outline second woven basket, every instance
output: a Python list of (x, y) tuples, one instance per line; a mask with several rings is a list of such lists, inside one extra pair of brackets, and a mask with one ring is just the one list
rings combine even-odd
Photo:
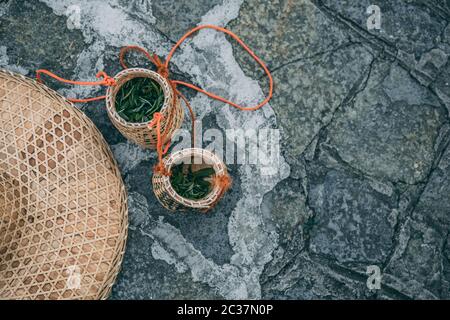
[[(155, 172), (152, 179), (154, 193), (161, 204), (167, 209), (171, 211), (194, 209), (205, 211), (212, 209), (225, 193), (227, 187), (218, 183), (214, 184), (209, 193), (203, 198), (199, 200), (193, 200), (182, 197), (172, 187), (169, 175), (165, 175), (160, 172)], [(193, 159), (193, 163), (201, 163), (205, 165), (210, 166), (214, 169), (214, 181), (222, 177), (230, 181), (225, 164), (218, 156), (207, 150), (196, 148), (188, 148), (173, 153), (162, 160), (166, 170), (170, 172), (171, 168), (175, 165), (185, 162), (190, 163)]]

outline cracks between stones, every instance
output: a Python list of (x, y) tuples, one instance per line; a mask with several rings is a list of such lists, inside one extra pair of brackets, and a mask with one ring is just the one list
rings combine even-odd
[[(272, 74), (287, 66), (300, 62), (309, 60), (325, 55), (332, 53), (334, 53), (342, 49), (344, 49), (350, 47), (354, 45), (361, 45), (361, 43), (360, 42), (356, 42), (350, 41), (351, 42), (344, 43), (338, 46), (325, 50), (312, 54), (312, 55), (296, 58), (273, 68), (270, 71)], [(264, 75), (259, 78), (260, 81), (262, 79), (266, 76)]]
[[(277, 274), (269, 277), (263, 284), (284, 273), (294, 264), (297, 257), (306, 250), (310, 258), (315, 262), (326, 267), (342, 276), (362, 283), (366, 282), (367, 276), (338, 264), (334, 258), (330, 262), (330, 257), (324, 257), (310, 252), (310, 231), (315, 222), (316, 212), (310, 207), (308, 192), (306, 193), (305, 207), (312, 211), (312, 215), (304, 224), (304, 226), (312, 225), (303, 229), (305, 240), (305, 244), (302, 250), (295, 254), (280, 270)], [(406, 215), (402, 218), (398, 219), (394, 228), (394, 239), (392, 249), (382, 266), (384, 272), (387, 266), (399, 244), (399, 236), (403, 225), (407, 218), (412, 215), (428, 182), (434, 171), (437, 167), (445, 151), (450, 144), (450, 140), (447, 132), (447, 136), (440, 140), (442, 146), (438, 146), (436, 154), (432, 167), (424, 180), (410, 186), (421, 186), (420, 190), (413, 201), (410, 202)], [(306, 151), (316, 139), (318, 139), (317, 146), (326, 141), (326, 129), (332, 124), (336, 117), (343, 107), (354, 99), (360, 93), (365, 90), (374, 64), (380, 56), (381, 52), (373, 58), (368, 68), (367, 75), (355, 84), (348, 94), (334, 112), (329, 122), (320, 129), (307, 146), (301, 156), (303, 156)], [(412, 299), (411, 297), (389, 286), (382, 284), (383, 293), (395, 299)], [(339, 157), (337, 157), (337, 161), (342, 164), (353, 173), (360, 177), (367, 178), (372, 178), (360, 170), (356, 169)], [(312, 58), (335, 51), (356, 43), (347, 43), (333, 50), (327, 50), (321, 53), (316, 54), (308, 58)], [(400, 206), (401, 195), (397, 194), (397, 207)], [(317, 159), (318, 147), (314, 153), (313, 159)], [(294, 63), (307, 58), (300, 58), (290, 63)], [(441, 131), (445, 126), (445, 122), (440, 129)], [(398, 183), (393, 183), (397, 190), (397, 188)], [(377, 297), (381, 293), (374, 293)], [(282, 66), (288, 65), (289, 63)]]
[[(437, 97), (441, 105), (446, 112), (447, 121), (450, 123), (450, 116), (448, 115), (448, 111), (443, 102), (431, 86), (433, 79), (431, 79), (418, 70), (407, 65), (403, 60), (399, 59), (399, 49), (392, 43), (369, 32), (350, 19), (347, 18), (338, 13), (334, 12), (328, 7), (324, 5), (322, 0), (312, 0), (312, 3), (331, 20), (343, 26), (343, 29), (352, 31), (357, 37), (362, 38), (364, 44), (368, 44), (373, 49), (381, 53), (385, 53), (399, 63), (399, 66), (408, 72), (413, 80), (421, 86), (433, 93), (433, 95)], [(415, 73), (420, 75), (428, 81), (429, 85), (425, 85), (416, 77)], [(429, 5), (422, 5), (425, 6), (429, 8)], [(449, 20), (447, 16), (445, 19)], [(445, 27), (442, 32), (443, 34)]]
[[(450, 124), (450, 119), (448, 110), (445, 106), (445, 104), (432, 87), (432, 78), (429, 85), (425, 85), (413, 74), (421, 72), (412, 68), (398, 58), (398, 49), (391, 43), (368, 32), (352, 21), (333, 11), (323, 4), (322, 0), (313, 0), (312, 2), (330, 19), (337, 22), (351, 30), (366, 41), (373, 49), (387, 54), (400, 64), (398, 65), (408, 72), (414, 81), (429, 91), (437, 98), (444, 113), (445, 121), (439, 130), (440, 132), (445, 130), (446, 124)], [(385, 271), (398, 247), (400, 233), (405, 222), (414, 212), (433, 174), (437, 168), (445, 152), (450, 144), (450, 134), (444, 131), (444, 137), (442, 137), (440, 142), (436, 140), (437, 146), (432, 166), (424, 180), (413, 184), (406, 184), (410, 186), (416, 186), (420, 189), (415, 192), (415, 196), (410, 202), (406, 210), (406, 214), (398, 220), (394, 228), (394, 238), (392, 250), (382, 265), (383, 272)], [(329, 262), (327, 259), (320, 259), (322, 265), (325, 263), (331, 268), (342, 272), (348, 276), (353, 275), (360, 280), (365, 280), (365, 277), (356, 272)], [(382, 284), (382, 288), (385, 293), (394, 297), (406, 299), (413, 299), (391, 287)], [(433, 11), (433, 13), (448, 20), (450, 13), (440, 7), (437, 10), (427, 4), (423, 6)], [(318, 136), (319, 142), (324, 140), (323, 131), (334, 120), (334, 114), (329, 124), (323, 127), (315, 137), (311, 141), (307, 148), (311, 145)], [(397, 190), (398, 183), (405, 183), (400, 181), (397, 183), (393, 183)], [(358, 170), (356, 171), (364, 176), (368, 176)], [(441, 252), (444, 252), (446, 243), (444, 243), (444, 247)], [(313, 221), (315, 213), (312, 209), (313, 214), (312, 221)], [(317, 149), (313, 157), (316, 158)], [(342, 163), (342, 158), (337, 160)], [(375, 60), (373, 59), (371, 66)], [(397, 206), (400, 206), (398, 201)], [(350, 166), (351, 169), (356, 170)]]
[[(319, 254), (309, 253), (309, 255), (314, 262), (327, 266), (331, 270), (344, 277), (358, 282), (366, 284), (367, 279), (367, 275), (365, 273), (361, 273), (338, 264), (336, 260), (330, 261), (329, 257), (326, 257)], [(381, 284), (382, 290), (388, 295), (395, 299), (401, 299), (408, 300), (412, 299), (412, 298), (393, 288), (382, 283)], [(375, 296), (378, 296), (378, 293), (374, 293)]]
[[(329, 122), (323, 126), (315, 136), (314, 136), (306, 147), (301, 156), (303, 156), (306, 151), (315, 140), (317, 137), (321, 141), (325, 139), (325, 133), (326, 129), (334, 120), (337, 114), (342, 107), (351, 101), (361, 92), (365, 89), (371, 74), (373, 66), (377, 58), (372, 56), (372, 61), (364, 73), (351, 89), (341, 103), (334, 111)], [(312, 214), (303, 225), (307, 227), (303, 229), (305, 240), (304, 248), (298, 252), (286, 262), (284, 266), (280, 269), (278, 273), (269, 277), (262, 284), (266, 283), (285, 272), (294, 264), (297, 257), (306, 250), (311, 258), (318, 255), (312, 254), (309, 249), (310, 247), (310, 232), (315, 223), (316, 212), (311, 207), (309, 201), (309, 194), (308, 190), (305, 190), (305, 207), (310, 210)], [(313, 55), (309, 57), (300, 58), (285, 64), (274, 69), (278, 70), (287, 65), (307, 59), (317, 57), (325, 54), (332, 53), (349, 46), (359, 44), (355, 42), (351, 42), (339, 46), (333, 49), (327, 50)], [(356, 280), (365, 282), (365, 278), (358, 273), (336, 265), (336, 269), (341, 271), (346, 270), (354, 275), (358, 277), (351, 277)], [(320, 259), (320, 261), (313, 261), (322, 265), (326, 259)], [(314, 153), (314, 160), (317, 156), (317, 148)], [(345, 277), (347, 275), (339, 273)], [(326, 265), (329, 267), (329, 261)]]
[[(323, 4), (322, 0), (312, 0), (312, 3), (329, 19), (337, 23), (346, 27), (345, 30), (349, 29), (355, 32), (358, 36), (362, 38), (375, 47), (378, 51), (387, 51), (390, 55), (396, 56), (397, 49), (394, 44), (373, 34), (370, 33), (351, 20), (345, 17), (338, 13), (332, 11), (330, 8)], [(389, 50), (384, 50), (387, 48), (392, 50), (396, 53), (389, 52)]]
[(399, 244), (399, 237), (403, 226), (406, 220), (411, 217), (415, 210), (428, 184), (431, 177), (438, 166), (443, 155), (449, 146), (450, 144), (450, 137), (447, 137), (444, 142), (444, 145), (441, 152), (438, 153), (433, 162), (432, 167), (426, 177), (425, 182), (421, 184), (419, 189), (414, 197), (409, 204), (406, 210), (406, 215), (399, 221), (394, 229), (394, 244), (392, 250), (382, 265), (382, 269), (384, 272), (391, 260), (396, 251)]
[[(367, 69), (366, 68), (367, 72), (364, 72), (365, 76), (361, 76), (359, 81), (357, 81), (355, 85), (351, 88), (349, 92), (343, 100), (335, 110), (334, 110), (328, 123), (321, 127), (317, 134), (313, 136), (308, 144), (306, 145), (305, 150), (309, 148), (316, 139), (318, 139), (317, 145), (325, 141), (326, 137), (326, 131), (329, 126), (335, 121), (336, 116), (345, 105), (349, 103), (354, 99), (355, 99), (358, 94), (364, 91), (370, 78), (373, 66), (378, 57), (374, 57), (372, 54), (372, 60)], [(317, 155), (318, 149), (316, 149), (314, 153), (314, 158), (317, 158), (318, 154)], [(304, 151), (302, 155), (306, 152)]]

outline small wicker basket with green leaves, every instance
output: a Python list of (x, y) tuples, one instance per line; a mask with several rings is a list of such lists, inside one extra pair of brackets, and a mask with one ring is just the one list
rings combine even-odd
[(174, 105), (174, 92), (167, 80), (157, 73), (150, 70), (139, 68), (130, 68), (122, 71), (114, 77), (116, 85), (108, 87), (106, 95), (106, 104), (109, 117), (117, 129), (127, 138), (145, 148), (156, 148), (157, 139), (155, 129), (149, 128), (149, 124), (152, 119), (155, 112), (159, 112), (163, 115), (163, 119), (161, 123), (161, 129), (167, 139), (162, 143), (167, 143), (176, 129), (180, 128), (184, 117), (184, 112), (179, 100)]
[(164, 158), (163, 163), (166, 170), (171, 173), (168, 176), (158, 171), (154, 173), (152, 181), (154, 193), (161, 204), (169, 210), (173, 211), (187, 209), (191, 208), (206, 211), (214, 207), (215, 205), (222, 197), (231, 184), (231, 179), (229, 176), (225, 165), (219, 157), (208, 150), (196, 148), (189, 148), (175, 152)]

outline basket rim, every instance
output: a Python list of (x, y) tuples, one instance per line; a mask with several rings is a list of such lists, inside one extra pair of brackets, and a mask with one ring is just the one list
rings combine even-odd
[[(114, 76), (114, 80), (118, 83), (124, 78), (130, 75), (136, 74), (134, 78), (145, 75), (154, 80), (157, 81), (163, 90), (164, 94), (164, 102), (160, 112), (164, 114), (168, 111), (174, 98), (174, 94), (172, 89), (167, 79), (166, 79), (156, 72), (152, 70), (143, 68), (129, 68), (121, 71)], [(116, 86), (108, 86), (106, 93), (106, 103), (107, 111), (112, 118), (116, 121), (123, 125), (128, 127), (141, 128), (146, 128), (152, 120), (145, 122), (136, 123), (127, 121), (120, 116), (116, 110), (115, 105), (115, 97), (117, 92), (123, 84)]]
[[(201, 157), (203, 161), (207, 160), (211, 165), (217, 175), (225, 174), (227, 171), (226, 167), (222, 160), (215, 154), (207, 149), (197, 148), (184, 148), (186, 149), (179, 150), (166, 157), (163, 162), (166, 169), (170, 169), (173, 164), (186, 158), (192, 156), (192, 155)], [(170, 182), (170, 176), (163, 175), (161, 180), (168, 193), (170, 193), (174, 200), (188, 207), (197, 208), (208, 208), (211, 204), (216, 202), (221, 193), (220, 187), (216, 185), (204, 198), (197, 200), (189, 199), (181, 196), (175, 191)]]

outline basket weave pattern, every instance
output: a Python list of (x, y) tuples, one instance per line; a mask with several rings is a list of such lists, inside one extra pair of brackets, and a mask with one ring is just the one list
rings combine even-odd
[[(152, 181), (154, 193), (161, 204), (167, 209), (171, 211), (183, 210), (192, 208), (204, 211), (211, 209), (218, 200), (222, 194), (221, 190), (219, 186), (214, 186), (209, 194), (205, 198), (198, 200), (193, 200), (182, 197), (176, 193), (170, 182), (170, 177), (156, 172), (153, 176)], [(196, 148), (188, 148), (173, 153), (163, 159), (164, 165), (168, 171), (172, 166), (187, 160), (189, 161), (193, 156), (195, 160), (200, 158), (202, 163), (212, 166), (217, 176), (228, 174), (225, 164), (214, 154), (208, 150)]]
[(119, 173), (108, 146), (99, 132), (88, 118), (55, 92), (36, 82), (19, 75), (0, 70), (0, 299), (103, 299), (109, 295), (122, 261), (128, 226), (126, 193)]
[(157, 142), (157, 134), (154, 128), (148, 128), (149, 122), (141, 123), (133, 123), (125, 121), (117, 112), (115, 106), (115, 97), (121, 86), (128, 81), (137, 77), (147, 77), (153, 79), (161, 85), (165, 97), (161, 112), (163, 119), (161, 122), (161, 132), (166, 133), (162, 144), (169, 142), (175, 130), (180, 128), (184, 117), (184, 112), (179, 99), (174, 106), (172, 101), (175, 99), (173, 90), (167, 80), (157, 73), (150, 70), (139, 68), (130, 68), (122, 71), (115, 76), (116, 85), (108, 88), (106, 94), (106, 104), (109, 117), (116, 128), (128, 139), (136, 143), (144, 148), (148, 148), (155, 149)]

